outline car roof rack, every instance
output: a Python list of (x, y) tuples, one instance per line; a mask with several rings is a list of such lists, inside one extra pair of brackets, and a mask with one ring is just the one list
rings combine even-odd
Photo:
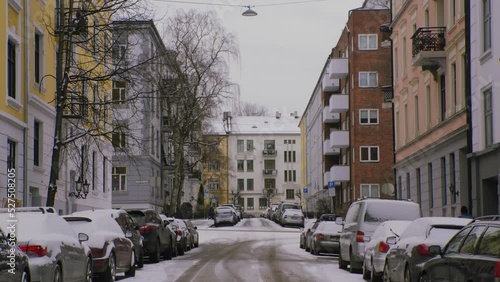
[(500, 219), (500, 215), (489, 215), (485, 216), (482, 216), (474, 218), (472, 222), (481, 221), (499, 221)]
[(47, 213), (51, 213), (58, 214), (54, 208), (52, 207), (17, 207), (19, 208), (15, 208), (14, 210), (10, 208), (0, 208), (0, 213), (8, 213), (15, 212), (13, 213), (28, 212), (40, 212), (44, 214)]

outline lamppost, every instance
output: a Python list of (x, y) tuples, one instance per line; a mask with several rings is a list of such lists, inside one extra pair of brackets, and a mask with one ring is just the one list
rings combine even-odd
[(83, 183), (80, 176), (76, 182), (75, 181), (76, 186), (75, 188), (76, 192), (70, 192), (69, 195), (70, 197), (74, 197), (77, 199), (86, 199), (87, 196), (89, 192), (89, 187), (90, 185), (85, 178), (84, 182)]

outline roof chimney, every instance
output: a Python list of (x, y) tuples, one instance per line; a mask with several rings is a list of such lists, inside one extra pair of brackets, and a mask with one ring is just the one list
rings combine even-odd
[(276, 113), (276, 119), (280, 119), (281, 115), (281, 114), (278, 110)]

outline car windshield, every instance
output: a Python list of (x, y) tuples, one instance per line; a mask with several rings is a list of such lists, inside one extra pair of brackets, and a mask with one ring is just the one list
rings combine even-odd
[(300, 209), (298, 205), (294, 204), (283, 204), (283, 210), (290, 209)]
[(408, 202), (393, 202), (389, 205), (383, 201), (373, 201), (368, 204), (364, 219), (364, 222), (368, 223), (372, 223), (376, 224), (390, 220), (413, 220), (419, 218), (420, 214), (418, 205), (413, 204)]
[(330, 221), (323, 221), (317, 226), (316, 231), (317, 232), (321, 232), (333, 234), (338, 233), (342, 230), (342, 226), (335, 223), (336, 222)]
[(129, 212), (129, 214), (132, 218), (134, 222), (137, 226), (144, 226), (146, 223), (146, 219), (144, 213), (140, 212)]
[(230, 214), (233, 212), (229, 209), (218, 209), (217, 212), (217, 214)]
[(463, 226), (432, 226), (429, 231), (427, 238), (430, 240), (437, 241), (446, 242), (459, 231), (462, 227)]

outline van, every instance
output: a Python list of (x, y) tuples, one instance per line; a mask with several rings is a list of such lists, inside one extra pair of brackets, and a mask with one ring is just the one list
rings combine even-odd
[(421, 217), (421, 213), (419, 204), (406, 200), (396, 200), (382, 199), (364, 198), (356, 201), (351, 204), (346, 214), (344, 222), (340, 217), (336, 219), (336, 223), (342, 225), (342, 231), (340, 237), (339, 268), (346, 269), (349, 264), (351, 272), (361, 272), (364, 260), (365, 240), (372, 236), (377, 227), (383, 222), (390, 220), (403, 220), (412, 221)]

